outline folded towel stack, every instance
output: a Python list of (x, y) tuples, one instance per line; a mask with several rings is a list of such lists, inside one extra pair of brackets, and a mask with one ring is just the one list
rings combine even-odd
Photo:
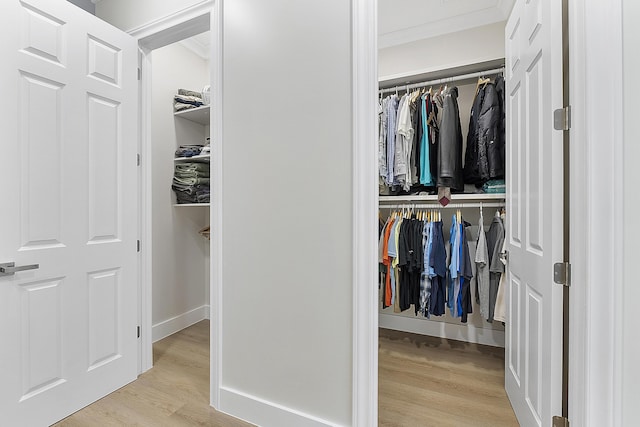
[(178, 204), (193, 203), (209, 203), (210, 199), (210, 167), (208, 163), (180, 163), (175, 166), (172, 188), (176, 194)]
[(183, 89), (178, 89), (178, 93), (174, 97), (174, 111), (176, 112), (199, 107), (204, 105), (201, 92), (199, 92)]

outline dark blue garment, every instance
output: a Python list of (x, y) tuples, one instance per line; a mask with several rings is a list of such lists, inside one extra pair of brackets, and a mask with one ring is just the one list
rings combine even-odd
[(447, 271), (446, 260), (446, 251), (444, 242), (443, 227), (443, 222), (433, 222), (432, 227), (433, 238), (432, 249), (429, 258), (429, 264), (434, 270), (436, 275), (432, 277), (430, 305), (429, 308), (429, 313), (436, 316), (440, 316), (445, 314), (446, 296), (446, 275)]

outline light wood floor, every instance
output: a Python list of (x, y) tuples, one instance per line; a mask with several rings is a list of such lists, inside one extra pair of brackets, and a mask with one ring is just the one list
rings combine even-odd
[[(504, 390), (503, 351), (500, 349), (381, 329), (379, 351), (379, 426), (409, 427), (488, 426), (518, 426)], [(209, 406), (209, 321), (203, 321), (154, 344), (154, 368), (141, 375), (139, 379), (58, 423), (58, 427), (123, 426), (185, 426), (242, 427), (250, 425), (218, 412)]]
[(246, 427), (251, 425), (216, 411), (209, 406), (209, 321), (202, 321), (154, 344), (154, 367), (142, 375), (135, 381), (54, 425), (68, 427), (147, 426), (151, 427), (172, 426)]
[(379, 425), (387, 427), (450, 427), (468, 426), (483, 427), (519, 426), (504, 390), (504, 349), (395, 331), (380, 329), (379, 338)]

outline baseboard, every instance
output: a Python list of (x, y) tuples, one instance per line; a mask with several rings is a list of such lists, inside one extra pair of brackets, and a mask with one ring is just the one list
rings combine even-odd
[(155, 342), (160, 340), (192, 325), (200, 321), (210, 318), (210, 305), (204, 305), (174, 317), (153, 325), (152, 330), (152, 341)]
[(413, 318), (388, 314), (379, 314), (379, 327), (383, 328), (449, 339), (498, 347), (505, 347), (505, 332), (503, 331), (485, 328), (479, 328), (472, 325), (464, 324), (455, 324), (438, 321), (433, 321), (425, 319)]
[(308, 427), (336, 427), (340, 425), (338, 424), (273, 403), (227, 387), (220, 388), (220, 411), (232, 416), (262, 427), (278, 427), (285, 426)]

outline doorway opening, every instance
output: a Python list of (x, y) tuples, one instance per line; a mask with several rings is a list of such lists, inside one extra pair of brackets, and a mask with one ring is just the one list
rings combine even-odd
[(146, 160), (151, 170), (150, 186), (146, 189), (151, 191), (151, 243), (147, 249), (151, 251), (152, 339), (154, 346), (154, 365), (165, 350), (159, 351), (156, 343), (194, 324), (204, 321), (197, 330), (208, 339), (201, 343), (206, 351), (204, 363), (208, 370), (209, 303), (210, 265), (209, 233), (210, 211), (210, 104), (209, 91), (210, 81), (209, 48), (210, 32), (205, 32), (152, 50), (151, 54), (150, 87), (150, 156)]
[[(378, 310), (379, 340), (378, 363), (378, 424), (435, 425), (445, 419), (455, 424), (518, 425), (505, 390), (505, 330), (502, 316), (494, 316), (497, 286), (500, 280), (499, 259), (505, 235), (506, 208), (504, 151), (505, 129), (501, 129), (502, 154), (500, 171), (475, 182), (467, 177), (469, 159), (466, 153), (476, 134), (478, 118), (487, 86), (494, 95), (499, 84), (504, 85), (505, 48), (504, 33), (513, 2), (491, 11), (495, 15), (492, 21), (473, 20), (445, 4), (420, 6), (430, 10), (416, 11), (416, 4), (380, 1), (378, 16), (378, 37), (379, 188), (378, 207), (380, 268)], [(451, 116), (454, 105), (460, 145), (456, 152), (460, 182), (448, 182), (440, 172), (439, 145), (444, 132), (443, 113)], [(433, 271), (427, 281), (421, 273), (425, 265), (435, 267), (430, 243), (438, 234), (442, 241), (440, 266), (444, 274), (452, 264), (452, 246), (469, 261), (465, 279), (453, 284)], [(453, 411), (461, 398), (470, 405), (479, 404), (479, 410)], [(490, 231), (489, 248), (477, 249), (479, 235)], [(437, 16), (448, 16), (449, 28), (437, 28)], [(418, 247), (421, 259), (409, 259)], [(484, 281), (477, 281), (481, 268), (486, 272)], [(439, 187), (451, 188), (452, 195), (445, 191), (438, 194)], [(408, 162), (398, 162), (398, 155), (403, 156)], [(447, 105), (445, 97), (456, 101)], [(471, 16), (478, 11), (466, 10)], [(499, 107), (504, 112), (504, 99)]]

